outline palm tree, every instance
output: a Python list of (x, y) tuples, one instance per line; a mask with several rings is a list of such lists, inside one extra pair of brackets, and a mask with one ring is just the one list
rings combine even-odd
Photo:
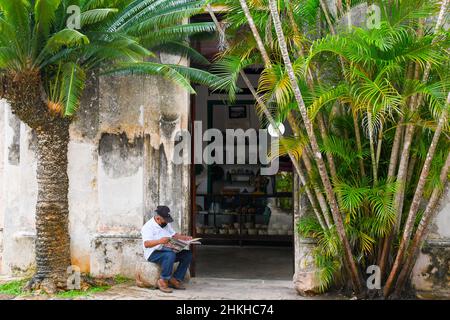
[[(393, 4), (388, 1), (377, 1), (383, 11), (391, 14), (382, 16), (380, 29), (369, 30), (359, 27), (341, 30), (336, 22), (345, 14), (342, 4), (337, 17), (330, 16), (326, 1), (304, 0), (296, 2), (285, 1), (273, 4), (269, 12), (268, 0), (216, 0), (227, 5), (227, 36), (233, 41), (217, 63), (220, 75), (226, 78), (231, 97), (235, 95), (237, 75), (245, 68), (254, 65), (265, 65), (258, 87), (258, 92), (265, 106), (278, 121), (288, 120), (298, 109), (304, 120), (304, 108), (310, 124), (295, 119), (292, 128), (295, 136), (282, 138), (286, 144), (280, 146), (280, 153), (297, 155), (302, 169), (306, 167), (306, 173), (301, 180), (316, 216), (300, 220), (298, 227), (302, 235), (317, 239), (315, 258), (325, 290), (337, 278), (343, 265), (347, 267), (342, 258), (351, 256), (359, 270), (381, 261), (389, 269), (391, 243), (397, 240), (391, 232), (401, 215), (395, 208), (395, 195), (402, 194), (402, 207), (410, 211), (409, 218), (400, 220), (399, 228), (403, 228), (407, 222), (415, 221), (418, 203), (429, 201), (425, 218), (421, 223), (427, 223), (434, 212), (436, 200), (440, 194), (439, 172), (445, 167), (445, 158), (449, 149), (448, 141), (438, 138), (448, 132), (445, 97), (448, 91), (448, 83), (444, 33), (436, 37), (426, 32), (421, 21), (437, 12), (435, 3), (422, 0), (406, 0)], [(403, 188), (397, 183), (399, 154), (404, 147), (405, 126), (415, 127), (415, 160), (406, 164), (408, 178)], [(341, 235), (337, 231), (339, 223), (325, 221), (328, 212), (332, 211), (333, 201), (320, 201), (324, 194), (329, 200), (330, 186), (342, 218)], [(322, 174), (311, 143), (311, 137), (316, 140), (319, 152), (325, 155), (332, 179), (330, 184), (325, 181), (326, 167)], [(411, 232), (417, 230), (415, 239), (423, 239), (424, 227), (412, 226)], [(428, 70), (431, 79), (426, 83), (419, 81), (421, 70)], [(350, 253), (346, 252), (341, 240), (344, 233), (350, 245)], [(408, 111), (413, 99), (418, 106), (414, 113)], [(327, 29), (323, 29), (322, 17), (326, 22)], [(350, 0), (345, 2), (347, 9), (351, 6)], [(239, 37), (232, 36), (239, 29)], [(402, 277), (408, 272), (404, 266)], [(264, 117), (267, 111), (261, 110)]]
[[(432, 159), (433, 159), (442, 130), (445, 124), (447, 124), (448, 106), (450, 103), (450, 94), (442, 112), (431, 144), (420, 176), (407, 219), (401, 243), (391, 271), (387, 280), (384, 290), (386, 296), (390, 294), (392, 285), (404, 256), (405, 248), (409, 242), (413, 228), (416, 216), (425, 186), (426, 180), (428, 176)], [(410, 145), (412, 140), (414, 127), (412, 124), (408, 124), (405, 129), (404, 146), (402, 151), (397, 180), (402, 187), (406, 182), (406, 166), (409, 156)], [(445, 21), (445, 16), (449, 1), (443, 0), (441, 3), (440, 10), (435, 27), (435, 33), (439, 32)], [(417, 95), (413, 101), (411, 107), (411, 111), (415, 111), (420, 105), (422, 101), (422, 95)], [(431, 63), (427, 62), (421, 82), (426, 83), (429, 77), (431, 67)], [(398, 210), (398, 215), (401, 216), (401, 205), (399, 204), (401, 192), (396, 193), (396, 207)], [(434, 37), (433, 42), (439, 41), (437, 37)]]
[(351, 279), (355, 292), (360, 293), (362, 289), (359, 272), (354, 261), (350, 245), (346, 235), (343, 223), (342, 218), (329, 176), (318, 145), (316, 136), (303, 99), (292, 64), (285, 38), (277, 6), (277, 2), (273, 0), (269, 0), (269, 6), (281, 51), (282, 56), (294, 93), (295, 99), (298, 105), (308, 136), (310, 144), (328, 200), (330, 203), (332, 215), (335, 223), (336, 229), (344, 250), (346, 264), (349, 269)]
[[(168, 50), (201, 60), (201, 56), (189, 47), (186, 40), (189, 35), (200, 32), (210, 32), (214, 30), (213, 23), (182, 23), (185, 19), (203, 10), (199, 2), (187, 0), (174, 1), (138, 0), (134, 1), (126, 0), (103, 1), (87, 0), (0, 0), (0, 96), (8, 101), (14, 114), (37, 133), (37, 171), (38, 193), (36, 208), (36, 273), (28, 284), (28, 288), (41, 288), (48, 292), (66, 288), (65, 271), (70, 264), (70, 246), (68, 226), (68, 201), (67, 148), (69, 140), (69, 126), (75, 115), (89, 74), (93, 72), (129, 74), (160, 75), (172, 80), (191, 92), (190, 80), (209, 85), (217, 82), (218, 78), (206, 72), (177, 65), (170, 65), (149, 61), (153, 54), (150, 50)], [(67, 10), (70, 5), (77, 5), (81, 12), (79, 30), (67, 28)]]

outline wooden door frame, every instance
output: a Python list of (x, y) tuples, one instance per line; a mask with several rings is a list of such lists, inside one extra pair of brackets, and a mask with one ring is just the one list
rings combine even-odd
[[(194, 124), (196, 116), (195, 107), (196, 109), (196, 97), (193, 93), (190, 96), (190, 104), (189, 125), (189, 129), (191, 137), (191, 149), (190, 180), (190, 192), (191, 196), (190, 203), (190, 219), (189, 223), (191, 235), (196, 238), (196, 233), (195, 222), (196, 218), (195, 216), (196, 194), (195, 186), (196, 182), (195, 169), (195, 165), (194, 161), (195, 153), (193, 152), (194, 148), (195, 136)], [(196, 275), (196, 261), (197, 253), (196, 246), (191, 246), (193, 257), (190, 267), (190, 275), (195, 278)]]

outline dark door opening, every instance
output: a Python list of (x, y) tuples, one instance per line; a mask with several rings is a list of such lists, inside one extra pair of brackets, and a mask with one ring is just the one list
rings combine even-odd
[[(192, 276), (228, 278), (261, 279), (292, 279), (294, 267), (293, 232), (293, 177), (292, 166), (289, 159), (280, 158), (278, 172), (270, 176), (261, 174), (262, 163), (249, 161), (251, 146), (259, 150), (261, 141), (249, 139), (233, 141), (234, 156), (238, 155), (238, 148), (243, 146), (246, 154), (244, 163), (225, 163), (230, 146), (226, 144), (227, 129), (257, 130), (265, 128), (256, 111), (254, 98), (241, 80), (239, 85), (242, 89), (234, 102), (230, 103), (226, 93), (213, 91), (203, 86), (196, 86), (197, 94), (191, 98), (191, 146), (192, 150), (191, 183), (191, 231), (194, 236), (202, 238), (202, 245), (194, 247), (194, 260), (191, 270)], [(209, 144), (218, 142), (214, 138), (207, 142), (202, 139), (207, 129), (215, 129), (223, 135), (224, 162), (200, 163), (194, 164), (194, 155), (196, 147), (204, 151)], [(218, 39), (214, 37), (193, 42), (193, 47), (212, 60), (218, 52)], [(256, 69), (246, 72), (255, 87), (257, 87), (260, 71)], [(200, 125), (202, 130), (193, 130)], [(286, 136), (291, 134), (287, 128)]]

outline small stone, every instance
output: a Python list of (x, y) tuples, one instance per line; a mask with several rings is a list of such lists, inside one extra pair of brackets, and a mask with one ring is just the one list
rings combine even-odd
[(161, 271), (159, 266), (157, 264), (145, 261), (136, 263), (136, 271), (135, 275), (136, 279), (136, 284), (138, 287), (151, 288), (156, 288), (159, 277)]
[[(136, 263), (136, 269), (135, 274), (136, 286), (144, 288), (157, 288), (157, 282), (160, 277), (161, 269), (159, 265), (155, 263), (149, 262), (144, 260)], [(188, 270), (185, 277), (184, 282), (190, 282), (190, 275)], [(179, 264), (178, 263), (174, 264), (174, 272)]]
[(305, 271), (303, 272), (297, 272), (294, 277), (294, 286), (296, 290), (300, 295), (305, 296), (312, 296), (320, 294), (319, 285), (319, 281), (317, 275), (315, 271)]

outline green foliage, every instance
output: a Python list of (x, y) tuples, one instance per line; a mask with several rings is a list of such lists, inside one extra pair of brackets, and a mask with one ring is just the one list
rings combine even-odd
[[(329, 14), (331, 27), (326, 19), (319, 0), (278, 1), (279, 12), (290, 56), (304, 102), (328, 170), (346, 233), (355, 260), (361, 268), (375, 262), (384, 237), (388, 236), (397, 220), (398, 213), (404, 216), (399, 229), (403, 227), (437, 123), (445, 109), (450, 107), (445, 101), (449, 90), (448, 30), (437, 30), (437, 36), (432, 32), (433, 20), (439, 9), (439, 2), (422, 0), (374, 1), (381, 9), (381, 23), (379, 28), (368, 29), (364, 24), (347, 28), (342, 25), (346, 23), (347, 4), (353, 7), (365, 1), (343, 1), (343, 12)], [(277, 41), (266, 0), (247, 0), (250, 11), (272, 64), (264, 66), (258, 85), (257, 91), (276, 121), (285, 121), (289, 113), (300, 131), (297, 137), (283, 136), (279, 149), (281, 155), (290, 154), (298, 161), (307, 179), (306, 185), (299, 189), (303, 192), (307, 188), (315, 192), (315, 202), (319, 202), (317, 194), (325, 196), (324, 185), (318, 173), (318, 166), (311, 154), (312, 170), (306, 173), (303, 158), (310, 142), (306, 135), (306, 129), (298, 114), (298, 106)], [(234, 100), (240, 71), (254, 66), (260, 67), (264, 64), (246, 18), (238, 0), (213, 0), (213, 4), (226, 6), (227, 40), (232, 46), (221, 55), (216, 63), (218, 74), (223, 80), (223, 87)], [(314, 253), (322, 290), (328, 288), (342, 271), (342, 248), (333, 222), (325, 227), (318, 222), (317, 211), (324, 216), (330, 211), (330, 203), (321, 203), (314, 216), (303, 217), (296, 227), (301, 236), (315, 239), (318, 245)], [(399, 162), (391, 173), (389, 167), (396, 129), (412, 123), (415, 127), (402, 213), (395, 212), (394, 197), (402, 188), (395, 180)], [(439, 176), (450, 148), (448, 141), (449, 126), (447, 120), (425, 185), (424, 202), (435, 189), (443, 188)], [(430, 79), (424, 84), (421, 77), (428, 64), (430, 69)], [(412, 102), (420, 95), (422, 104), (412, 109)], [(265, 121), (260, 105), (255, 105), (264, 125)], [(335, 175), (331, 177), (332, 167), (329, 158), (333, 159)]]
[[(0, 74), (18, 74), (32, 71), (40, 74), (47, 97), (46, 101), (51, 112), (67, 117), (75, 115), (89, 74), (100, 71), (106, 74), (127, 74), (160, 75), (173, 81), (193, 93), (191, 82), (196, 82), (213, 87), (219, 83), (219, 78), (207, 72), (187, 67), (166, 64), (156, 61), (148, 62), (149, 58), (155, 58), (154, 50), (180, 54), (207, 65), (208, 61), (192, 48), (188, 46), (186, 40), (193, 35), (215, 31), (213, 23), (190, 23), (188, 19), (202, 10), (204, 1), (182, 0), (90, 0), (22, 0), (16, 1), (0, 0)], [(67, 27), (67, 22), (70, 17), (66, 10), (71, 5), (78, 5), (81, 10), (81, 30), (74, 30)]]
[(11, 281), (1, 284), (0, 285), (0, 294), (13, 295), (17, 296), (23, 294), (23, 288), (27, 281), (27, 279), (20, 279), (22, 280), (17, 280)]
[(134, 281), (134, 280), (122, 275), (116, 275), (114, 278), (114, 283), (116, 284), (120, 284), (127, 283), (133, 281)]

